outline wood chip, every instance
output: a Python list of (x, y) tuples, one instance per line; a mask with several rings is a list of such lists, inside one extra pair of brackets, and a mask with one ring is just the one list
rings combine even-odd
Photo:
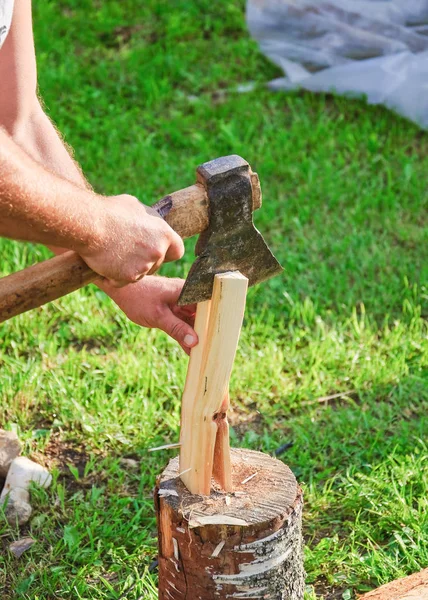
[(168, 449), (177, 448), (181, 446), (181, 443), (171, 443), (173, 444), (168, 444), (157, 447), (149, 448), (148, 451), (151, 452)]
[(308, 406), (316, 404), (320, 404), (332, 400), (340, 398), (345, 398), (356, 394), (358, 392), (355, 390), (350, 390), (341, 392), (322, 397), (316, 398), (318, 399), (308, 401), (304, 401), (300, 403), (303, 406)]
[(192, 470), (192, 467), (189, 467), (189, 468), (181, 472), (177, 475), (177, 477), (181, 477), (184, 474)]
[(37, 541), (30, 537), (25, 537), (11, 543), (9, 546), (9, 550), (14, 554), (14, 556), (18, 558)]
[(174, 556), (174, 557), (176, 561), (179, 561), (179, 549), (177, 540), (173, 537), (172, 537)]
[(225, 515), (211, 515), (203, 516), (201, 515), (190, 519), (188, 524), (189, 528), (193, 528), (208, 525), (229, 525), (246, 526), (249, 524), (242, 519), (237, 518)]
[(242, 481), (241, 484), (245, 484), (255, 477), (258, 473), (259, 472), (256, 472), (254, 473)]
[(178, 498), (178, 492), (175, 490), (163, 489), (159, 489), (159, 491), (158, 493), (159, 497), (163, 498), (171, 496), (177, 496)]
[(217, 545), (212, 554), (211, 557), (214, 558), (218, 557), (225, 544), (225, 540), (223, 540)]

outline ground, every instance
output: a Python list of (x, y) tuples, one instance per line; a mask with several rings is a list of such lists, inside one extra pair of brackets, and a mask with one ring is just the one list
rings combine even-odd
[[(427, 466), (428, 362), (427, 217), (428, 137), (415, 126), (383, 109), (367, 106), (363, 101), (296, 93), (272, 93), (262, 86), (280, 72), (263, 58), (245, 28), (243, 2), (184, 0), (157, 2), (67, 0), (34, 3), (40, 89), (48, 111), (70, 143), (94, 187), (102, 193), (133, 193), (149, 205), (167, 192), (192, 184), (196, 165), (222, 154), (241, 153), (260, 174), (265, 201), (255, 220), (285, 268), (285, 274), (251, 291), (231, 388), (233, 444), (272, 453), (286, 442), (294, 444), (281, 455), (304, 487), (307, 585), (307, 599), (352, 599), (358, 593), (428, 565), (428, 487)], [(0, 423), (17, 431), (25, 443), (25, 453), (54, 468), (54, 485), (49, 491), (34, 491), (34, 518), (22, 532), (0, 520), (0, 586), (3, 600), (156, 599), (156, 544), (152, 491), (155, 479), (174, 451), (148, 453), (147, 448), (178, 440), (180, 399), (187, 365), (185, 354), (161, 332), (140, 329), (128, 322), (103, 293), (93, 286), (0, 326)], [(49, 255), (41, 247), (0, 240), (3, 275)], [(22, 534), (31, 534), (38, 542), (18, 560), (5, 549)], [(192, 261), (192, 241), (183, 260), (163, 272), (185, 276)], [(253, 81), (258, 85), (251, 93), (238, 93), (235, 86)]]

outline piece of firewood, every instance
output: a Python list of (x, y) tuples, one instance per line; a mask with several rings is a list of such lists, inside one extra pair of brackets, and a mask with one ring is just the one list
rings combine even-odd
[(406, 577), (395, 580), (359, 597), (359, 600), (428, 600), (428, 568)]
[[(198, 304), (195, 322), (195, 329), (199, 338), (199, 343), (191, 352), (187, 376), (182, 400), (180, 449), (180, 471), (182, 480), (192, 493), (209, 495), (212, 475), (216, 477), (225, 490), (230, 490), (231, 483), (230, 472), (230, 456), (227, 417), (229, 381), (241, 329), (245, 306), (248, 279), (238, 272), (227, 272), (215, 276), (212, 299)], [(216, 455), (216, 465), (213, 473), (214, 457)]]
[(172, 459), (158, 480), (155, 495), (159, 540), (159, 600), (214, 600), (239, 599), (304, 600), (304, 574), (302, 544), (302, 493), (291, 470), (280, 461), (260, 452), (246, 449), (231, 449), (233, 493), (225, 494), (215, 482), (210, 497), (191, 494), (180, 479), (178, 458)]

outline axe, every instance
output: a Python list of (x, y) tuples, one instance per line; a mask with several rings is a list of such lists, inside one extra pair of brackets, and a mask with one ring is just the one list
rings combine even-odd
[[(253, 224), (253, 211), (261, 207), (261, 192), (259, 180), (246, 161), (237, 155), (232, 155), (215, 159), (199, 166), (197, 170), (197, 180), (194, 185), (167, 195), (152, 206), (158, 213), (183, 239), (200, 234), (196, 247), (197, 258), (190, 270), (179, 299), (180, 305), (202, 302), (211, 298), (215, 274), (231, 271), (239, 271), (249, 279), (249, 285), (253, 285), (280, 273), (282, 268)], [(100, 278), (75, 252), (69, 251), (0, 279), (0, 322), (59, 298)]]

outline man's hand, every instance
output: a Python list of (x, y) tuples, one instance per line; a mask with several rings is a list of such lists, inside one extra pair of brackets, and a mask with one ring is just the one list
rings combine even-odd
[(104, 197), (61, 178), (52, 173), (30, 158), (0, 127), (0, 236), (19, 240), (35, 242), (76, 251), (94, 271), (118, 287), (135, 282), (145, 275), (155, 271), (165, 260), (175, 260), (183, 255), (184, 247), (181, 239), (154, 210), (141, 204), (136, 198), (128, 195)]
[(96, 272), (104, 277), (113, 287), (121, 287), (139, 280), (146, 275), (153, 273), (160, 267), (162, 263), (179, 259), (184, 254), (184, 246), (180, 236), (173, 231), (154, 210), (140, 203), (135, 197), (127, 195), (105, 198), (101, 209), (103, 216), (101, 228), (102, 232), (95, 247), (78, 251), (87, 264)]
[(185, 280), (175, 278), (168, 278), (157, 276), (149, 276), (136, 283), (119, 289), (113, 288), (106, 282), (100, 286), (116, 303), (121, 309), (133, 322), (144, 327), (161, 329), (177, 341), (186, 353), (190, 354), (190, 349), (198, 343), (197, 333), (193, 329), (196, 305), (192, 305), (180, 307), (176, 304)]

